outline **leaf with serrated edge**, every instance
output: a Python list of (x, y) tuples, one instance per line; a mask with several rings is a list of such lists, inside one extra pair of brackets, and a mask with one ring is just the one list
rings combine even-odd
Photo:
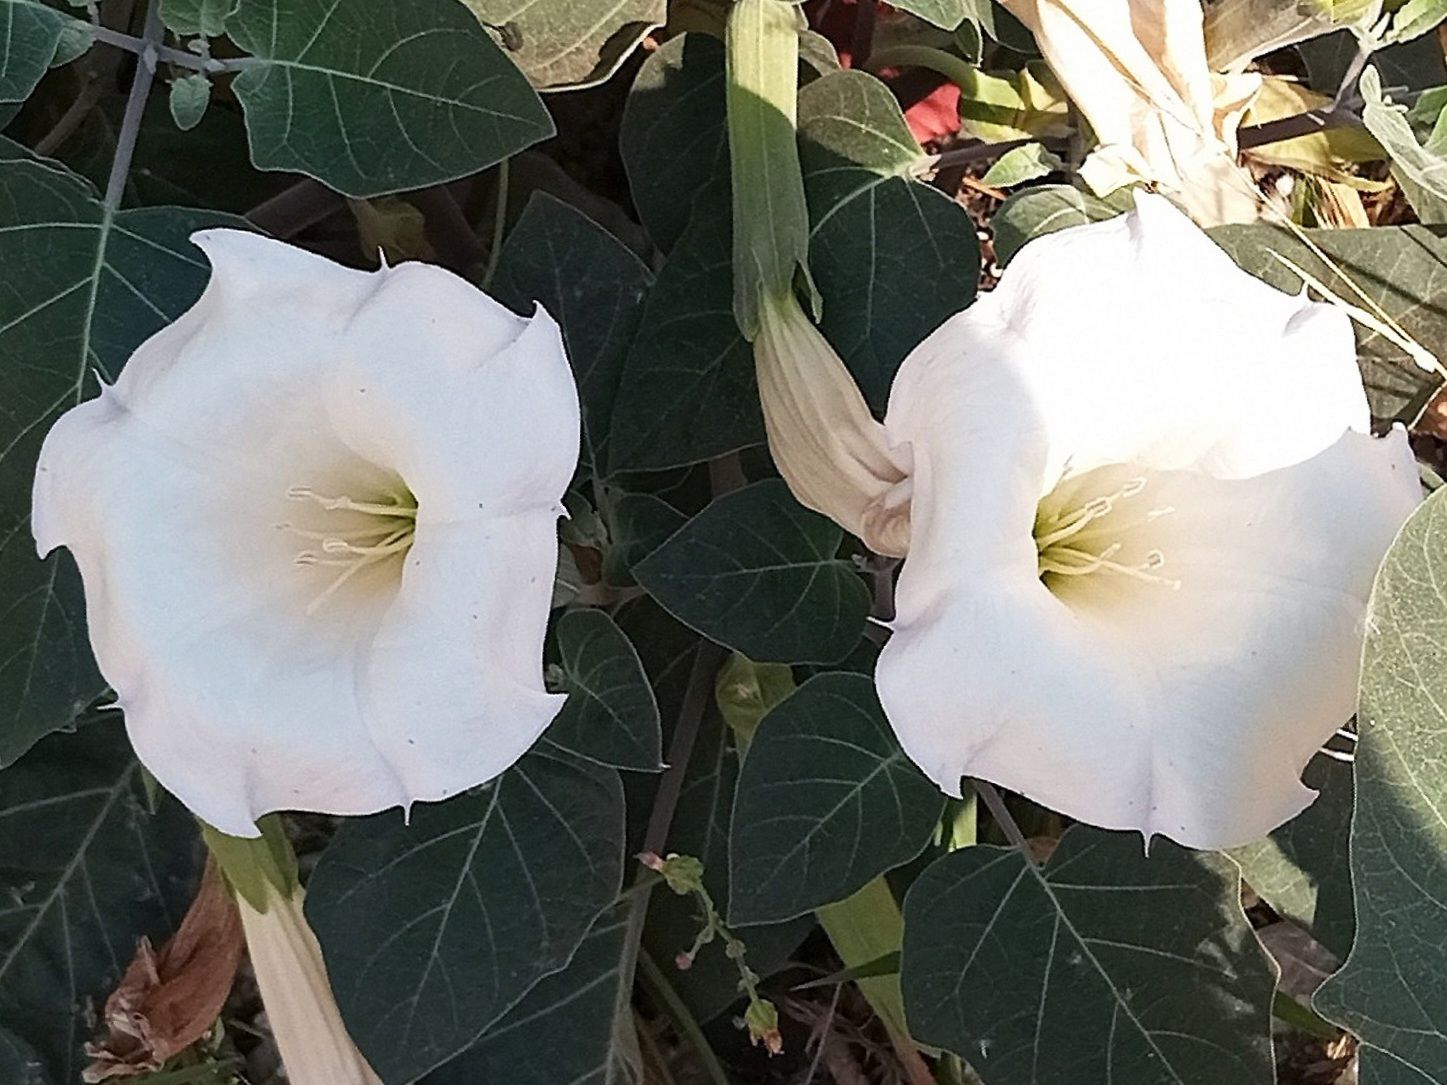
[(1355, 763), (1356, 793), (1350, 849), (1358, 932), (1345, 966), (1316, 993), (1316, 1009), (1362, 1038), (1361, 1079), (1364, 1085), (1436, 1085), (1447, 1082), (1447, 944), (1443, 937), (1447, 898), (1447, 621), (1447, 491), (1440, 490), (1408, 520), (1387, 555), (1373, 590), (1358, 710), (1359, 735)]
[(628, 1034), (633, 1025), (631, 1003), (631, 961), (625, 972), (625, 958), (632, 957), (627, 939), (629, 905), (622, 903), (599, 917), (566, 968), (540, 980), (516, 1006), (490, 1028), (474, 1046), (426, 1076), (421, 1085), (474, 1085), (500, 1081), (512, 1085), (619, 1085), (636, 1080), (626, 1069), (637, 1064), (636, 1038)]
[(860, 639), (869, 605), (869, 592), (849, 562), (836, 556), (843, 532), (832, 521), (799, 505), (781, 479), (759, 482), (715, 501), (634, 569), (639, 584), (676, 617), (713, 640), (758, 661), (831, 663), (846, 656)]
[(157, 812), (149, 814), (141, 766), (134, 760), (119, 721), (112, 718), (86, 724), (76, 734), (52, 736), (37, 746), (22, 763), (0, 774), (0, 1023), (0, 1065), (36, 1063), (35, 1072), (4, 1077), (5, 1082), (71, 1085), (87, 1061), (80, 1048), (91, 1036), (95, 1012), (128, 965), (142, 934), (158, 942), (178, 926), (198, 877), (200, 852), (195, 822), (179, 804), (163, 794)]
[(799, 94), (799, 136), (811, 222), (809, 265), (824, 299), (821, 329), (846, 363), (873, 409), (883, 412), (895, 372), (909, 351), (945, 320), (969, 305), (976, 295), (980, 266), (976, 226), (964, 208), (933, 186), (923, 184), (912, 174), (928, 160), (912, 135), (891, 92), (879, 80), (861, 71), (841, 71), (809, 83)]
[(544, 742), (494, 782), (442, 803), (414, 806), (408, 823), (396, 811), (347, 822), (324, 854), (309, 884), (306, 914), (318, 936), (343, 1019), (373, 1068), (387, 1082), (409, 1082), (470, 1046), (541, 978), (565, 966), (595, 919), (616, 897), (622, 878), (623, 796), (616, 771), (578, 758)]
[(464, 0), (485, 26), (493, 28), (509, 56), (537, 87), (557, 90), (585, 88), (606, 81), (649, 31), (666, 21), (666, 0), (591, 0), (586, 4), (573, 0)]
[(764, 717), (745, 757), (738, 783), (732, 820), (730, 921), (737, 924), (783, 920), (848, 897), (875, 877), (914, 858), (922, 851), (937, 825), (943, 805), (943, 794), (906, 758), (885, 718), (870, 677), (832, 672), (811, 678)]
[(36, 557), (29, 520), (34, 469), (41, 442), (57, 416), (96, 391), (96, 374), (112, 382), (133, 349), (197, 300), (209, 276), (207, 264), (188, 239), (193, 231), (207, 226), (247, 224), (222, 213), (163, 208), (128, 210), (109, 216), (84, 181), (50, 164), (16, 157), (0, 163), (0, 267), (24, 269), (0, 296), (0, 363), (7, 382), (0, 413), (0, 696), (0, 767), (14, 761), (41, 736), (67, 726), (104, 690), (87, 641), (81, 585), (67, 554), (58, 554), (43, 562)]
[(910, 1029), (917, 1039), (961, 1054), (990, 1085), (1080, 1085), (1084, 1082), (1157, 1082), (1172, 1085), (1271, 1085), (1274, 1079), (1270, 1018), (1275, 969), (1254, 936), (1240, 905), (1240, 872), (1220, 854), (1188, 851), (1158, 837), (1146, 857), (1140, 836), (1075, 826), (1066, 832), (1048, 863), (1039, 868), (1014, 848), (974, 845), (934, 862), (913, 884), (906, 899), (901, 978)]
[(571, 752), (609, 766), (652, 772), (661, 768), (661, 728), (659, 710), (640, 659), (626, 635), (604, 611), (591, 609), (571, 611), (559, 618), (556, 634), (568, 701), (547, 731), (548, 739)]
[(253, 160), (258, 168), (303, 172), (352, 197), (368, 197), (450, 181), (485, 168), (554, 133), (552, 122), (536, 93), (471, 14), (454, 0), (246, 0), (227, 21), (226, 30), (236, 45), (257, 58), (232, 83), (245, 112)]

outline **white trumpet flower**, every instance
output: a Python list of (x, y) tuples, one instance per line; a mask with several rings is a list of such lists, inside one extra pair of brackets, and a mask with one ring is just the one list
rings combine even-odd
[(1348, 317), (1332, 307), (1278, 291), (1242, 271), (1163, 197), (1141, 194), (1129, 215), (1048, 235), (1025, 246), (996, 290), (945, 323), (906, 358), (892, 389), (884, 430), (912, 464), (909, 551), (897, 584), (897, 617), (876, 669), (881, 703), (909, 755), (948, 793), (957, 794), (964, 774), (991, 780), (1093, 825), (1164, 835), (1192, 847), (1226, 847), (1260, 837), (1300, 811), (1315, 795), (1299, 781), (1305, 762), (1353, 711), (1369, 592), (1380, 559), (1421, 493), (1405, 432), (1373, 438)]
[(32, 527), (41, 555), (63, 545), (73, 552), (85, 585), (90, 638), (101, 671), (115, 691), (138, 755), (155, 776), (204, 820), (231, 835), (255, 836), (254, 818), (277, 808), (356, 814), (449, 796), (500, 774), (534, 742), (565, 700), (544, 690), (541, 654), (557, 557), (556, 522), (579, 449), (579, 403), (557, 326), (545, 313), (519, 319), (462, 279), (422, 263), (363, 273), (252, 233), (211, 229), (193, 237), (212, 263), (211, 282), (193, 308), (140, 346), (114, 385), (66, 413), (47, 436), (37, 467)]

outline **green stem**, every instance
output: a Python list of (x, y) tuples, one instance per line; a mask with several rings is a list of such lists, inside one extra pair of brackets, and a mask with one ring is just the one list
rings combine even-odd
[(489, 287), (497, 269), (503, 243), (506, 219), (509, 184), (509, 160), (503, 159), (497, 166), (495, 194), (495, 209), (493, 229), (486, 265), (481, 280), (481, 287), (485, 290)]
[(978, 81), (978, 69), (962, 58), (944, 50), (924, 45), (894, 45), (875, 51), (870, 59), (869, 69), (874, 72), (887, 68), (917, 67), (935, 71), (960, 87), (963, 92), (970, 93), (976, 88)]
[(640, 981), (657, 1001), (675, 1027), (695, 1050), (707, 1078), (715, 1085), (730, 1085), (727, 1075), (697, 1021), (658, 965), (646, 951), (640, 951), (638, 960)]
[(290, 899), (299, 884), (295, 854), (287, 837), (279, 815), (271, 813), (257, 822), (261, 834), (254, 838), (233, 837), (202, 822), (203, 839), (233, 892), (242, 897), (258, 912), (266, 913), (274, 893), (283, 899)]

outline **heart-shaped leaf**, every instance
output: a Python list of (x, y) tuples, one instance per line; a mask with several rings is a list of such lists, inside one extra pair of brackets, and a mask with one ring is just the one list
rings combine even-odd
[(1048, 863), (1039, 867), (1015, 848), (968, 846), (937, 861), (913, 884), (906, 899), (901, 979), (910, 1028), (918, 1040), (957, 1052), (991, 1085), (1078, 1085), (1082, 1082), (1159, 1082), (1174, 1085), (1270, 1085), (1275, 1081), (1269, 1016), (1276, 974), (1240, 907), (1240, 875), (1233, 862), (1219, 854), (1190, 851), (1158, 838), (1146, 856), (1140, 836), (1075, 826), (1066, 832)]
[(540, 99), (471, 13), (456, 0), (245, 0), (225, 24), (231, 39), (258, 62), (239, 73), (232, 86), (245, 111), (253, 161), (259, 168), (300, 172), (316, 178), (350, 197), (366, 197), (445, 182), (483, 169), (554, 133), (552, 122)]
[(322, 857), (309, 885), (306, 914), (317, 934), (345, 1023), (373, 1067), (388, 1085), (410, 1081), (469, 1047), (541, 978), (565, 966), (595, 919), (616, 897), (622, 876), (623, 800), (617, 772), (570, 755), (544, 742), (496, 781), (448, 801), (414, 808), (409, 821), (395, 812), (347, 822)]
[(706, 507), (634, 570), (639, 583), (676, 617), (713, 640), (758, 661), (830, 663), (845, 657), (859, 640), (869, 605), (869, 592), (849, 562), (836, 557), (843, 531), (829, 519), (800, 506), (781, 480), (765, 480), (730, 494)]
[(1447, 992), (1441, 981), (1447, 958), (1442, 932), (1447, 903), (1447, 778), (1441, 769), (1447, 756), (1447, 492), (1440, 490), (1406, 524), (1386, 557), (1373, 591), (1358, 710), (1359, 736), (1355, 763), (1356, 802), (1351, 831), (1351, 863), (1358, 929), (1347, 963), (1316, 993), (1316, 1009), (1362, 1038), (1361, 1079), (1374, 1085), (1423, 1085), (1447, 1082)]
[(944, 795), (906, 758), (885, 718), (870, 677), (832, 672), (811, 678), (765, 716), (747, 752), (739, 778), (732, 821), (730, 922), (742, 924), (785, 919), (849, 897), (875, 877), (914, 858), (924, 848), (939, 821)]
[(614, 767), (653, 772), (661, 768), (661, 737), (659, 709), (637, 653), (625, 634), (603, 610), (589, 609), (570, 611), (559, 619), (556, 635), (568, 700), (546, 733), (549, 740), (581, 756)]

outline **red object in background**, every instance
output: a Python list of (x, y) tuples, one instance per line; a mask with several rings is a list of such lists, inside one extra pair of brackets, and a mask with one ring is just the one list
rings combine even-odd
[[(960, 128), (958, 111), (959, 87), (936, 73), (917, 68), (903, 74), (887, 68), (881, 76), (900, 100), (906, 120), (916, 140), (922, 144), (954, 135)], [(860, 9), (855, 0), (812, 0), (804, 6), (811, 26), (833, 44), (844, 67), (853, 67), (852, 53)], [(893, 14), (887, 5), (879, 4), (878, 18), (888, 18)]]

